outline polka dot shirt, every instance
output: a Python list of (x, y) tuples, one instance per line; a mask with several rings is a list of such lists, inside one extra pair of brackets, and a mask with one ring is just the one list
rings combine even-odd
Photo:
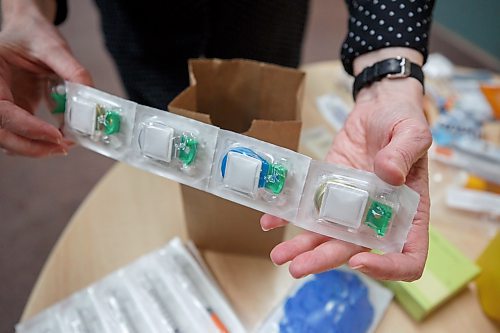
[(434, 6), (434, 0), (346, 0), (350, 16), (348, 24), (348, 32), (341, 49), (341, 60), (347, 72), (353, 74), (352, 61), (358, 56), (371, 51), (392, 46), (412, 48), (422, 53), (427, 58), (428, 36), (432, 18), (432, 10)]

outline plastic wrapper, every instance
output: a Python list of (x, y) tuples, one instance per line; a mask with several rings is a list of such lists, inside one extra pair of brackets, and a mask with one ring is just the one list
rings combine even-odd
[(330, 333), (338, 332), (361, 333), (370, 333), (374, 331), (392, 299), (392, 292), (363, 275), (348, 269), (342, 268), (302, 278), (292, 289), (287, 297), (272, 312), (257, 330), (257, 333)]
[[(172, 180), (206, 191), (215, 195), (262, 212), (277, 216), (306, 229), (367, 247), (379, 249), (386, 252), (401, 251), (418, 204), (419, 195), (405, 186), (395, 187), (384, 183), (373, 174), (367, 172), (335, 166), (325, 162), (312, 162), (309, 157), (269, 143), (159, 110), (138, 105), (85, 86), (67, 83), (66, 125), (81, 144), (95, 151)], [(108, 113), (118, 117), (115, 122), (107, 123)]]
[(159, 332), (155, 328), (150, 318), (148, 317), (144, 307), (135, 300), (130, 290), (122, 279), (122, 272), (117, 272), (96, 284), (95, 286), (90, 288), (90, 292), (99, 310), (105, 319), (105, 323), (109, 328), (111, 332), (122, 333), (130, 333)]
[(310, 158), (287, 149), (280, 147), (249, 137), (220, 129), (212, 175), (208, 191), (224, 198), (264, 212), (278, 216), (288, 220), (295, 220), (297, 210), (310, 162)]
[(157, 251), (144, 256), (129, 265), (97, 282), (85, 289), (76, 293), (26, 322), (17, 325), (16, 330), (22, 333), (75, 333), (79, 332), (114, 333), (154, 333), (158, 332), (173, 333), (199, 332), (206, 333), (241, 333), (246, 331), (216, 285), (215, 281), (178, 239), (174, 239), (169, 245)]
[(385, 252), (400, 252), (403, 246), (412, 223), (419, 201), (419, 196), (416, 192), (405, 186), (397, 187), (385, 183), (372, 173), (337, 165), (312, 161), (297, 219), (294, 223), (306, 229), (356, 244)]
[(66, 82), (66, 87), (67, 97), (65, 119), (65, 127), (82, 146), (112, 158), (122, 160), (130, 145), (134, 123), (136, 103), (117, 97), (89, 87), (74, 83)]
[(52, 308), (46, 310), (27, 321), (23, 323), (16, 325), (16, 332), (19, 333), (65, 333), (59, 323), (56, 313), (55, 314)]
[(148, 256), (135, 263), (125, 271), (125, 276), (126, 280), (134, 294), (138, 297), (139, 303), (147, 305), (148, 312), (152, 319), (153, 324), (156, 326), (158, 331), (168, 333), (193, 332), (203, 330), (203, 326), (201, 326), (199, 320), (194, 320), (195, 316), (192, 315), (192, 308), (189, 308), (184, 300), (185, 295), (180, 294), (178, 286), (172, 279), (164, 275), (158, 268), (158, 263), (152, 256)]
[(191, 310), (191, 314), (196, 316), (196, 321), (203, 324), (204, 332), (230, 332), (234, 333), (245, 332), (244, 328), (229, 306), (218, 287), (215, 284), (213, 279), (209, 278), (194, 258), (182, 244), (178, 238), (170, 243), (167, 247), (159, 252), (156, 258), (159, 265), (168, 275), (174, 285), (178, 287), (185, 301)]
[(81, 333), (100, 332), (105, 333), (107, 332), (112, 333), (106, 327), (104, 323), (100, 317), (99, 312), (87, 290), (82, 291), (82, 292), (75, 294), (57, 306), (54, 311), (58, 313), (63, 332), (68, 333)]
[(160, 110), (138, 105), (132, 144), (130, 151), (127, 155), (126, 162), (130, 164), (167, 178), (201, 189), (207, 188), (219, 128)]

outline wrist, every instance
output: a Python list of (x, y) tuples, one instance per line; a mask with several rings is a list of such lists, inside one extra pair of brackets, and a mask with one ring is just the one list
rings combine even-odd
[(388, 47), (363, 54), (359, 56), (355, 59), (353, 63), (354, 75), (357, 75), (364, 69), (371, 66), (377, 62), (390, 58), (403, 57), (410, 59), (412, 62), (422, 66), (424, 59), (422, 54), (414, 49), (402, 47)]
[(413, 101), (422, 106), (423, 100), (423, 91), (421, 83), (417, 80), (412, 78), (397, 79), (393, 80), (385, 78), (360, 90), (357, 96), (356, 102), (371, 101), (383, 98), (396, 98), (400, 99), (402, 97)]
[(2, 25), (7, 24), (11, 19), (15, 20), (22, 16), (31, 15), (41, 15), (50, 22), (53, 22), (55, 18), (57, 10), (57, 5), (55, 0), (1, 0), (2, 12)]

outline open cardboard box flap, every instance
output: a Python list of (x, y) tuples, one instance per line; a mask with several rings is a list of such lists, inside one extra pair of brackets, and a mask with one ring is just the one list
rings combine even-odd
[[(294, 69), (248, 60), (195, 59), (189, 61), (190, 86), (178, 95), (168, 106), (168, 111), (262, 140), (293, 150), (297, 150), (299, 141), (301, 126), (300, 118), (303, 94), (304, 73)], [(203, 192), (188, 188), (183, 186), (182, 190), (189, 236), (200, 248), (247, 254), (268, 255), (273, 246), (283, 239), (283, 229), (265, 233), (260, 229), (259, 220), (261, 213)]]

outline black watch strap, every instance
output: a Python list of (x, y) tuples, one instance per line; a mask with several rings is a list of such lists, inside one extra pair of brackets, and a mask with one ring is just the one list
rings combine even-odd
[(390, 79), (394, 79), (412, 77), (418, 80), (424, 86), (424, 75), (421, 66), (411, 62), (408, 58), (400, 57), (388, 59), (378, 62), (371, 66), (364, 69), (355, 79), (353, 87), (353, 97), (355, 100), (359, 91), (363, 88), (368, 86), (377, 81), (379, 81), (386, 77)]

